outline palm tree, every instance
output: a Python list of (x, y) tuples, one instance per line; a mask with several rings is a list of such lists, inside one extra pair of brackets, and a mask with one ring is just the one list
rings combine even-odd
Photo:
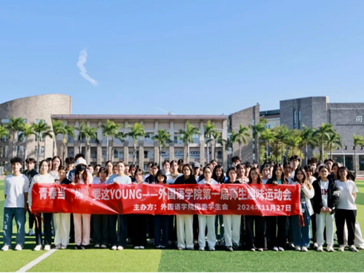
[(27, 141), (30, 136), (35, 135), (36, 135), (34, 130), (33, 126), (29, 126), (28, 124), (25, 124), (21, 133), (19, 136), (19, 140), (25, 142), (24, 151), (24, 159), (28, 158), (27, 157)]
[(73, 137), (74, 139), (75, 135), (75, 132), (74, 134), (75, 127), (64, 125), (62, 121), (55, 123), (52, 120), (53, 128), (53, 132), (55, 137), (55, 139), (58, 134), (61, 134), (63, 137), (62, 144), (63, 142), (63, 153), (62, 157), (64, 161), (66, 157), (67, 139), (66, 135)]
[(222, 134), (221, 132), (217, 131), (213, 134), (213, 138), (215, 143), (215, 153), (214, 158), (217, 159), (217, 144), (220, 144), (222, 146), (227, 143), (227, 140), (223, 139)]
[[(119, 131), (122, 127), (124, 125), (120, 124), (115, 124), (115, 122), (108, 120), (107, 120), (106, 124), (101, 125), (100, 128), (102, 129), (102, 133), (107, 139), (107, 150), (106, 154), (107, 160), (110, 160), (109, 153), (109, 138), (111, 137), (113, 141), (117, 136), (118, 138), (121, 137), (121, 133)], [(113, 147), (113, 144), (112, 145)]]
[(260, 165), (260, 156), (257, 155), (259, 150), (259, 146), (260, 140), (259, 141), (260, 136), (267, 128), (266, 129), (267, 120), (262, 118), (261, 117), (260, 122), (254, 125), (249, 125), (249, 127), (252, 131), (253, 137), (255, 141), (255, 152), (254, 150), (256, 160), (257, 160), (258, 165)]
[[(0, 124), (0, 139), (3, 140), (5, 136), (6, 138), (9, 137), (9, 133), (8, 129), (4, 126), (1, 126)], [(7, 155), (4, 155), (5, 158)]]
[(337, 133), (336, 132), (332, 134), (331, 133), (329, 140), (328, 138), (327, 145), (328, 149), (330, 152), (330, 157), (332, 160), (332, 153), (334, 148), (337, 147), (341, 148), (342, 146), (342, 140), (341, 136)]
[[(134, 159), (134, 164), (136, 164), (137, 156), (137, 141), (138, 137), (144, 137), (146, 136), (146, 132), (142, 124), (138, 123), (135, 123), (134, 126), (129, 125), (129, 126), (126, 127), (132, 130), (125, 135), (133, 138)], [(139, 158), (143, 157), (141, 156), (143, 155), (139, 155)]]
[(306, 166), (308, 163), (308, 145), (313, 146), (314, 146), (315, 141), (314, 140), (313, 133), (314, 135), (315, 129), (313, 128), (307, 127), (303, 125), (302, 127), (301, 134), (302, 144), (305, 148)]
[(356, 172), (358, 167), (357, 165), (356, 154), (356, 147), (359, 146), (364, 146), (364, 141), (363, 137), (359, 135), (353, 134), (354, 152), (354, 167)]
[(335, 132), (332, 125), (328, 123), (322, 123), (322, 125), (313, 133), (313, 137), (316, 137), (320, 148), (320, 160), (323, 161), (324, 153), (324, 147), (327, 142), (330, 138), (330, 135), (335, 133)]
[(57, 142), (56, 138), (58, 134), (62, 134), (64, 132), (64, 128), (65, 126), (61, 120), (52, 120), (52, 124), (54, 137), (53, 142), (53, 156), (57, 155), (56, 154), (56, 142)]
[[(82, 122), (79, 128), (76, 129), (79, 130), (80, 134), (79, 135), (79, 141), (85, 140), (86, 150), (86, 161), (90, 162), (90, 140), (96, 140), (96, 143), (99, 143), (99, 141), (97, 137), (97, 128), (95, 128), (88, 126), (83, 122)], [(81, 148), (82, 143), (81, 145), (80, 143), (80, 152), (82, 147)]]
[(189, 162), (189, 143), (192, 143), (193, 141), (193, 135), (200, 135), (200, 133), (199, 129), (193, 126), (188, 122), (186, 124), (186, 129), (184, 130), (180, 129), (179, 132), (180, 135), (179, 140), (180, 138), (183, 142), (184, 143), (186, 152), (184, 154), (184, 160), (185, 162)]
[(8, 128), (10, 138), (12, 145), (12, 157), (15, 157), (16, 153), (16, 144), (17, 140), (18, 132), (21, 132), (25, 124), (23, 118), (17, 118), (11, 117), (9, 123), (4, 124), (4, 126), (7, 130)]
[(286, 125), (282, 125), (280, 126), (276, 126), (273, 130), (276, 134), (276, 142), (281, 145), (281, 154), (282, 162), (283, 164), (284, 149), (284, 145), (289, 137), (290, 131)]
[(263, 132), (261, 133), (260, 138), (266, 145), (265, 152), (266, 156), (265, 157), (266, 159), (264, 160), (268, 160), (269, 145), (270, 146), (274, 141), (276, 136), (274, 132), (268, 128)]
[(300, 144), (301, 146), (302, 144), (301, 132), (299, 130), (293, 129), (295, 130), (291, 130), (285, 142), (288, 146), (289, 147), (289, 151), (287, 155), (289, 157), (295, 155), (295, 154), (301, 156), (299, 157), (303, 157), (301, 155), (302, 152), (300, 148)]
[(162, 148), (166, 148), (166, 143), (170, 143), (172, 141), (170, 140), (171, 136), (167, 131), (168, 130), (158, 130), (156, 135), (153, 136), (152, 139), (158, 142), (159, 146), (159, 163), (161, 168), (162, 166), (162, 155), (161, 157)]
[[(53, 138), (53, 133), (50, 125), (46, 124), (44, 120), (40, 120), (40, 121), (38, 124), (34, 123), (32, 125), (37, 141), (37, 163), (39, 164), (40, 145), (40, 143), (41, 139), (45, 139), (47, 137)], [(39, 166), (38, 164), (38, 168), (39, 170)]]
[[(252, 136), (247, 132), (249, 132), (249, 128), (248, 127), (244, 127), (241, 123), (239, 129), (237, 132), (235, 137), (237, 137), (237, 141), (239, 145), (239, 154), (242, 158), (242, 148), (243, 144), (246, 145), (248, 141), (248, 138), (252, 138)], [(233, 135), (233, 130), (232, 133)]]
[(210, 120), (206, 122), (208, 123), (204, 125), (204, 136), (207, 140), (206, 139), (207, 158), (207, 162), (210, 162), (209, 153), (209, 143), (212, 142), (214, 133), (216, 132), (216, 126), (212, 124), (212, 123)]

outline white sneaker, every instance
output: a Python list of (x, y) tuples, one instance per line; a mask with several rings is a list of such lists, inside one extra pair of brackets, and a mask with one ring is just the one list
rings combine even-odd
[(107, 246), (103, 244), (101, 246), (102, 250), (103, 249), (107, 248)]
[(2, 251), (8, 251), (9, 250), (9, 246), (8, 245), (4, 245), (1, 250)]
[(111, 250), (117, 250), (117, 247), (115, 246), (113, 246), (112, 245)]
[(307, 247), (302, 247), (302, 252), (308, 252), (308, 251)]
[(280, 247), (279, 246), (278, 250), (284, 252), (285, 251), (284, 248)]
[(63, 248), (62, 247), (61, 245), (58, 245), (54, 248), (59, 249)]
[(31, 229), (29, 229), (29, 234), (28, 232), (29, 236), (34, 236), (35, 235), (33, 230)]
[(139, 246), (139, 249), (145, 249), (145, 247), (143, 246)]
[(134, 246), (134, 249), (139, 249), (139, 246)]
[(19, 244), (17, 244), (14, 250), (19, 251), (21, 251), (23, 249), (21, 245)]
[(61, 245), (61, 249), (63, 250), (67, 249), (67, 246)]
[(318, 248), (318, 243), (317, 242), (313, 244), (313, 246), (314, 248)]
[(344, 245), (340, 245), (338, 249), (339, 252), (344, 252), (345, 250), (345, 246)]
[(204, 251), (204, 248), (199, 248), (200, 251)]
[(118, 250), (122, 250), (125, 249), (121, 246), (118, 246), (117, 249)]
[(255, 252), (255, 248), (251, 248), (250, 251)]
[(49, 245), (45, 245), (44, 250), (46, 251), (50, 251), (51, 250), (51, 246)]
[(273, 251), (278, 251), (278, 247), (273, 247)]
[(358, 249), (364, 250), (364, 245), (360, 245), (359, 244)]
[(34, 251), (40, 251), (42, 249), (42, 245), (37, 245), (34, 249)]
[(322, 246), (318, 246), (317, 248), (317, 252), (323, 252), (323, 247)]
[(350, 251), (354, 252), (358, 252), (358, 251), (355, 245), (351, 245), (349, 248)]
[(100, 246), (101, 245), (97, 244), (93, 247), (98, 248), (100, 248)]
[(263, 252), (265, 250), (262, 248), (258, 248), (259, 253), (260, 252)]
[(335, 250), (334, 250), (332, 245), (328, 245), (327, 247), (327, 251), (330, 252), (335, 252)]
[(295, 251), (301, 251), (301, 247), (297, 246), (295, 247)]

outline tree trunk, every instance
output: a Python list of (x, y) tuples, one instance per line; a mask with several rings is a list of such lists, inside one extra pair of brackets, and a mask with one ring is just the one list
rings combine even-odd
[(107, 144), (106, 142), (107, 145), (106, 150), (107, 148), (106, 153), (106, 161), (109, 161), (110, 160), (109, 155), (109, 136), (107, 136)]
[[(136, 164), (137, 157), (136, 144), (134, 140), (133, 144), (134, 150), (134, 164)], [(141, 166), (138, 167), (141, 168)]]
[(241, 158), (241, 160), (243, 160), (242, 153), (242, 146), (243, 145), (239, 144), (239, 155)]
[(159, 146), (159, 161), (160, 169), (162, 169), (162, 155), (161, 154), (162, 150), (162, 146)]
[(38, 141), (37, 150), (38, 148), (37, 155), (37, 164), (38, 168), (37, 169), (39, 173), (39, 169), (40, 165), (39, 167), (39, 161), (40, 147), (40, 139), (38, 136), (38, 140), (37, 143)]
[(308, 165), (308, 146), (306, 142), (305, 147), (305, 151), (306, 161), (306, 165)]
[(333, 149), (332, 145), (330, 145), (330, 159), (332, 159), (332, 155), (333, 153), (332, 149)]
[(260, 142), (258, 135), (256, 138), (255, 152), (256, 156), (256, 161), (258, 165), (259, 168), (260, 166), (260, 144), (259, 146)]
[(63, 143), (64, 147), (63, 148), (63, 162), (65, 162), (66, 156), (66, 143)]
[[(217, 161), (217, 154), (218, 156), (217, 149), (217, 142), (218, 141), (214, 140), (215, 152), (215, 158)], [(222, 146), (223, 146), (223, 145), (222, 144)]]
[(53, 142), (53, 158), (55, 156), (56, 152), (56, 135)]
[(266, 147), (266, 163), (268, 160), (268, 152), (269, 146), (269, 142), (267, 142)]
[(323, 159), (324, 155), (324, 144), (322, 139), (321, 146), (321, 156), (320, 157), (321, 161), (325, 160)]
[(209, 143), (207, 143), (206, 147), (207, 155), (206, 160), (207, 158), (207, 162), (209, 162)]
[(353, 159), (354, 165), (354, 170), (356, 173), (357, 168), (356, 155), (356, 146), (354, 146), (354, 161)]

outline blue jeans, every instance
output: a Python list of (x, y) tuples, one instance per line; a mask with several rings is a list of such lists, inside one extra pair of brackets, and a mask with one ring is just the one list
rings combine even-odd
[(24, 208), (6, 208), (5, 206), (4, 211), (4, 223), (3, 227), (4, 231), (3, 236), (4, 245), (6, 245), (11, 246), (12, 232), (12, 227), (13, 219), (15, 216), (15, 218), (17, 229), (16, 244), (22, 245), (23, 246), (25, 242), (25, 213)]
[(293, 235), (293, 242), (296, 247), (309, 247), (310, 243), (310, 238), (309, 234), (310, 230), (310, 215), (308, 211), (306, 203), (303, 203), (302, 205), (301, 203), (302, 209), (304, 224), (304, 227), (302, 222), (302, 226), (300, 228), (299, 223), (299, 215), (290, 216), (292, 217), (291, 225), (292, 223)]

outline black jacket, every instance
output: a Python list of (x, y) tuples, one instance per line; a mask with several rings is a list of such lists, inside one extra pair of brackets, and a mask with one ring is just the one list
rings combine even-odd
[(38, 172), (34, 169), (33, 169), (30, 171), (27, 170), (23, 171), (23, 173), (26, 177), (27, 175), (27, 177), (29, 180), (29, 187), (30, 187), (34, 176), (38, 174)]
[[(316, 214), (320, 214), (321, 210), (322, 206), (323, 207), (321, 191), (320, 184), (320, 179), (316, 179), (312, 184), (315, 192), (315, 194), (312, 200), (311, 200), (313, 205), (313, 209)], [(332, 215), (335, 211), (335, 208), (340, 198), (336, 195), (334, 195), (334, 192), (338, 191), (338, 187), (337, 189), (335, 182), (331, 179), (328, 179), (329, 186), (328, 187), (328, 207), (332, 210), (331, 213)]]
[(175, 184), (197, 184), (196, 180), (194, 176), (195, 175), (190, 175), (188, 179), (184, 179), (186, 178), (182, 175), (183, 176), (178, 177), (174, 183)]

